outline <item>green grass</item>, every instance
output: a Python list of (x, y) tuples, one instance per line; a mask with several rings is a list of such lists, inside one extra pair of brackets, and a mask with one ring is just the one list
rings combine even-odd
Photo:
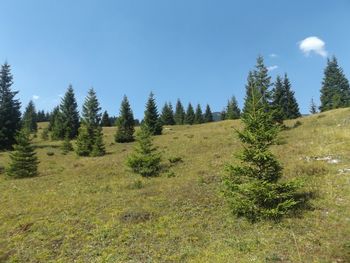
[[(26, 179), (8, 179), (4, 174), (0, 174), (0, 262), (243, 262), (350, 262), (350, 174), (339, 174), (337, 169), (350, 168), (350, 109), (342, 109), (299, 119), (303, 125), (281, 132), (281, 143), (272, 149), (285, 167), (285, 178), (302, 178), (305, 182), (305, 191), (315, 192), (315, 198), (311, 201), (313, 208), (298, 217), (286, 218), (279, 223), (263, 222), (252, 224), (243, 219), (233, 217), (220, 193), (225, 163), (236, 161), (234, 155), (242, 148), (232, 127), (239, 128), (240, 121), (230, 121), (190, 126), (176, 126), (164, 130), (164, 135), (155, 137), (155, 142), (163, 153), (163, 163), (171, 169), (156, 178), (143, 178), (130, 172), (125, 165), (126, 156), (132, 149), (133, 144), (113, 144), (114, 128), (104, 128), (107, 156), (95, 158), (79, 158), (72, 152), (64, 156), (58, 147), (61, 142), (51, 142), (35, 139), (40, 163), (39, 167), (40, 177)], [(304, 157), (335, 155), (342, 162), (335, 164), (313, 160), (306, 162)], [(8, 153), (0, 153), (0, 167), (8, 164)], [(174, 160), (179, 157), (183, 160), (170, 164), (169, 159)], [(288, 126), (293, 126), (295, 120), (286, 122)]]

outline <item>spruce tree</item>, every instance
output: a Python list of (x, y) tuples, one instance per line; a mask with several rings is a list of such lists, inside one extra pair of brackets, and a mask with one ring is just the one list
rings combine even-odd
[(256, 221), (262, 219), (272, 219), (277, 220), (297, 206), (298, 202), (294, 197), (298, 186), (293, 182), (278, 182), (282, 175), (282, 167), (270, 150), (270, 146), (274, 144), (278, 135), (279, 127), (274, 121), (272, 113), (266, 110), (266, 106), (261, 93), (260, 87), (253, 86), (250, 99), (247, 106), (250, 110), (243, 115), (242, 121), (245, 126), (243, 131), (238, 131), (238, 135), (244, 146), (243, 152), (239, 156), (242, 164), (236, 165), (231, 165), (227, 167), (228, 175), (225, 181), (226, 190), (225, 194), (235, 215), (245, 217), (252, 221)]
[(185, 121), (185, 111), (183, 106), (180, 100), (181, 99), (178, 99), (176, 104), (175, 115), (174, 113), (174, 118), (176, 125), (183, 125)]
[(317, 107), (313, 99), (311, 99), (310, 106), (310, 112), (311, 114), (315, 114), (319, 111), (317, 111)]
[(137, 143), (132, 154), (128, 156), (127, 160), (127, 164), (132, 170), (134, 172), (143, 176), (148, 177), (153, 176), (157, 176), (161, 170), (161, 154), (157, 150), (157, 148), (153, 146), (152, 135), (151, 131), (149, 130), (147, 126), (143, 125), (140, 131), (137, 133), (136, 140)]
[(69, 133), (69, 138), (72, 139), (76, 137), (78, 133), (79, 125), (80, 127), (79, 118), (79, 113), (77, 108), (78, 106), (75, 98), (74, 91), (72, 85), (69, 85), (69, 86), (61, 102), (60, 108), (61, 118), (63, 129), (60, 139), (63, 139), (62, 134), (64, 137), (68, 131)]
[(348, 79), (345, 76), (342, 69), (338, 64), (337, 60), (333, 55), (333, 58), (327, 60), (327, 65), (324, 71), (324, 76), (321, 89), (321, 98), (320, 96), (321, 104), (320, 109), (322, 112), (327, 110), (334, 109), (342, 107), (350, 107), (350, 88)]
[(129, 102), (126, 96), (124, 95), (123, 101), (122, 101), (120, 109), (120, 114), (117, 120), (117, 131), (115, 137), (115, 141), (119, 143), (123, 143), (130, 142), (134, 141), (135, 122), (132, 110), (131, 109)]
[(112, 126), (111, 123), (110, 118), (107, 111), (104, 111), (104, 112), (101, 119), (101, 127), (108, 127)]
[(16, 132), (20, 129), (21, 125), (21, 114), (20, 109), (21, 105), (19, 101), (15, 97), (18, 92), (16, 91), (12, 91), (11, 87), (13, 83), (13, 78), (11, 73), (10, 66), (6, 61), (5, 64), (1, 66), (0, 75), (0, 150), (4, 150), (11, 149), (16, 140), (15, 139)]
[(286, 95), (285, 113), (285, 117), (288, 119), (294, 119), (302, 116), (299, 110), (299, 106), (296, 100), (294, 93), (291, 88), (291, 84), (288, 78), (287, 74), (285, 74), (283, 82), (283, 88)]
[(143, 125), (147, 126), (150, 131), (152, 135), (160, 135), (162, 132), (162, 125), (158, 112), (154, 96), (155, 95), (151, 92), (146, 105), (146, 109), (144, 113), (145, 114), (144, 116)]
[(103, 136), (102, 129), (101, 127), (97, 127), (94, 131), (94, 142), (92, 146), (92, 150), (91, 151), (90, 156), (95, 157), (101, 156), (105, 155), (105, 147), (103, 141)]
[(195, 115), (193, 107), (191, 104), (192, 103), (189, 103), (186, 111), (185, 120), (185, 124), (193, 125), (195, 120)]
[(275, 122), (282, 124), (283, 120), (287, 119), (285, 108), (287, 104), (287, 98), (283, 84), (282, 78), (278, 75), (274, 84), (274, 86), (272, 100), (273, 117)]
[(27, 106), (23, 115), (22, 122), (22, 128), (26, 130), (30, 133), (38, 132), (37, 131), (37, 115), (36, 111), (35, 106), (32, 100), (31, 99)]
[[(84, 127), (83, 129), (79, 129), (77, 142), (77, 146), (76, 153), (82, 156), (99, 156), (104, 155), (105, 151), (104, 150), (102, 130), (100, 126), (100, 122), (101, 116), (99, 103), (95, 92), (92, 88), (89, 91), (84, 103), (82, 113), (82, 124)], [(79, 134), (82, 132), (82, 135)]]
[(240, 117), (241, 112), (240, 111), (237, 100), (236, 100), (235, 96), (231, 96), (233, 97), (229, 100), (227, 105), (225, 118), (228, 119), (239, 119)]
[(163, 109), (162, 108), (161, 118), (160, 116), (163, 125), (175, 125), (174, 114), (171, 103), (169, 102), (170, 103), (165, 103)]
[(64, 138), (65, 134), (63, 118), (59, 108), (59, 106), (58, 106), (54, 108), (51, 114), (48, 129), (50, 132), (51, 138), (52, 140), (56, 140)]
[(67, 133), (62, 144), (62, 152), (63, 154), (67, 154), (68, 152), (73, 151), (73, 147), (71, 142), (69, 138), (69, 134)]
[(205, 114), (204, 115), (204, 122), (208, 123), (209, 122), (213, 122), (213, 115), (210, 107), (208, 103), (206, 106)]
[(264, 60), (262, 56), (258, 56), (255, 68), (255, 70), (249, 72), (247, 81), (245, 102), (243, 110), (243, 114), (251, 110), (247, 107), (252, 104), (250, 102), (252, 98), (252, 92), (251, 87), (254, 86), (258, 91), (261, 95), (261, 99), (263, 103), (266, 110), (270, 110), (271, 98), (272, 95), (270, 90), (271, 82), (271, 78), (268, 74), (268, 70), (264, 63)]
[(94, 143), (93, 139), (90, 134), (89, 129), (85, 123), (81, 123), (83, 124), (79, 127), (78, 136), (76, 140), (76, 144), (75, 151), (78, 156), (89, 156), (92, 151), (92, 147)]
[(196, 108), (195, 114), (195, 118), (194, 123), (196, 124), (200, 124), (204, 122), (204, 119), (202, 111), (200, 104), (198, 104)]
[(21, 178), (28, 177), (32, 177), (38, 175), (38, 164), (39, 162), (33, 147), (30, 140), (28, 132), (24, 130), (17, 133), (16, 138), (17, 144), (14, 145), (14, 151), (10, 155), (10, 164), (7, 170), (7, 175), (11, 177)]

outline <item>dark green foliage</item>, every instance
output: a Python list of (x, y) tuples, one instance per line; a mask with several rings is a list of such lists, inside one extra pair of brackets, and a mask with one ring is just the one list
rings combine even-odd
[(160, 119), (159, 116), (156, 104), (154, 97), (154, 94), (151, 92), (148, 100), (146, 105), (146, 109), (144, 115), (143, 125), (147, 126), (150, 131), (152, 135), (160, 135), (162, 132), (162, 124)]
[(93, 129), (97, 128), (100, 124), (101, 116), (100, 110), (101, 110), (96, 94), (93, 88), (92, 88), (90, 89), (89, 89), (87, 97), (85, 99), (84, 104), (82, 110), (82, 121), (86, 124), (89, 129)]
[(15, 97), (18, 92), (10, 90), (13, 83), (13, 78), (10, 71), (10, 64), (6, 63), (1, 66), (0, 75), (0, 150), (11, 149), (13, 144), (15, 143), (15, 136), (16, 132), (20, 129), (21, 125), (21, 120), (20, 103)]
[(257, 64), (256, 62), (255, 70), (249, 72), (247, 81), (246, 90), (245, 102), (243, 110), (243, 114), (252, 110), (248, 108), (250, 104), (251, 105), (250, 101), (252, 100), (252, 87), (256, 87), (254, 88), (257, 89), (261, 96), (262, 103), (263, 103), (266, 110), (269, 109), (270, 105), (271, 96), (272, 96), (271, 92), (269, 89), (271, 85), (271, 78), (268, 74), (268, 70), (266, 66), (264, 64), (264, 60), (262, 56), (257, 57)]
[(50, 131), (51, 137), (52, 140), (56, 140), (64, 138), (64, 130), (63, 118), (58, 106), (56, 107), (55, 107), (51, 114), (48, 129)]
[(210, 107), (208, 103), (206, 106), (205, 114), (204, 115), (204, 122), (208, 123), (209, 122), (213, 122), (213, 115)]
[(285, 74), (283, 82), (283, 86), (286, 96), (286, 104), (284, 109), (285, 113), (285, 118), (288, 119), (294, 119), (300, 117), (301, 117), (300, 111), (299, 110), (299, 106), (296, 100), (294, 93), (291, 88), (291, 84), (288, 78), (287, 74)]
[(161, 117), (160, 116), (163, 125), (174, 125), (175, 123), (174, 117), (174, 113), (172, 108), (172, 104), (169, 102), (170, 103), (165, 103), (165, 104), (162, 110)]
[(220, 120), (226, 120), (226, 110), (225, 109), (221, 111), (220, 114)]
[(30, 133), (36, 132), (37, 130), (37, 116), (35, 106), (32, 100), (28, 103), (28, 104), (23, 115), (22, 122), (22, 128), (26, 130)]
[(320, 101), (321, 99), (321, 104), (320, 108), (321, 112), (328, 110), (333, 109), (344, 107), (350, 107), (350, 88), (348, 79), (345, 76), (342, 69), (338, 64), (337, 60), (334, 56), (332, 59), (328, 59), (326, 67), (324, 71), (324, 76), (322, 84)]
[(232, 98), (229, 100), (226, 108), (225, 119), (239, 119), (240, 117), (241, 112), (240, 111), (237, 100), (236, 99), (233, 95)]
[(195, 115), (193, 107), (191, 104), (192, 103), (189, 103), (186, 111), (185, 120), (185, 124), (189, 124), (190, 125), (194, 124), (195, 119)]
[(92, 152), (91, 150), (90, 156), (95, 157), (101, 156), (105, 155), (105, 147), (103, 141), (103, 136), (102, 129), (101, 127), (97, 127), (94, 131), (94, 141), (92, 147)]
[(10, 159), (11, 161), (8, 169), (7, 170), (7, 175), (13, 177), (19, 178), (30, 177), (36, 176), (38, 173), (38, 169), (37, 171), (39, 161), (38, 160), (35, 152), (30, 140), (29, 135), (27, 131), (22, 130), (17, 134), (16, 139), (17, 143), (14, 147), (14, 151), (10, 155)]
[(83, 106), (82, 123), (82, 128), (80, 128), (78, 134), (76, 151), (77, 155), (82, 156), (102, 156), (105, 152), (103, 142), (103, 138), (102, 129), (100, 126), (100, 118), (101, 116), (99, 103), (96, 94), (93, 89), (90, 89), (86, 98)]
[(291, 88), (291, 84), (288, 78), (287, 74), (285, 74), (283, 81), (280, 76), (277, 76), (274, 89), (273, 88), (272, 107), (275, 121), (281, 123), (287, 119), (293, 119), (301, 117), (298, 104), (294, 95), (294, 92)]
[(40, 111), (40, 109), (37, 113), (37, 122), (45, 122), (49, 121), (50, 117), (50, 114), (49, 113), (45, 113), (45, 111), (43, 110)]
[(92, 134), (90, 133), (88, 128), (86, 124), (83, 123), (79, 128), (78, 135), (76, 142), (76, 146), (75, 151), (78, 156), (89, 156), (92, 150), (93, 140)]
[(152, 138), (150, 130), (146, 126), (142, 126), (141, 130), (137, 134), (136, 139), (137, 143), (132, 154), (128, 156), (127, 164), (132, 170), (134, 172), (146, 177), (158, 175), (161, 169), (161, 156), (159, 152), (157, 152), (157, 148), (153, 146)]
[(117, 124), (118, 128), (115, 137), (115, 141), (121, 143), (131, 142), (134, 141), (134, 130), (135, 122), (132, 111), (130, 105), (126, 96), (124, 96), (123, 101), (122, 100), (120, 111), (120, 115), (117, 120)]
[(315, 114), (319, 111), (317, 111), (317, 107), (313, 99), (311, 99), (310, 106), (310, 112), (311, 114)]
[(108, 127), (112, 126), (111, 123), (110, 117), (109, 116), (107, 112), (108, 111), (104, 111), (103, 115), (102, 116), (101, 123), (101, 127)]
[(63, 154), (67, 154), (68, 152), (73, 151), (73, 147), (69, 138), (68, 133), (66, 134), (68, 135), (66, 135), (62, 144), (62, 150)]
[(195, 117), (194, 123), (196, 124), (200, 124), (204, 122), (204, 119), (202, 111), (200, 104), (198, 104), (196, 108)]
[(68, 132), (70, 140), (76, 137), (78, 133), (79, 125), (80, 127), (79, 118), (79, 113), (77, 107), (77, 103), (75, 98), (74, 91), (72, 85), (69, 85), (69, 86), (61, 102), (60, 106), (60, 110), (61, 118), (58, 118), (57, 121), (62, 121), (62, 124), (57, 125), (63, 127), (63, 132), (59, 132), (58, 135), (60, 135), (59, 139), (63, 139), (64, 137), (67, 133)]
[(242, 121), (245, 126), (243, 131), (237, 132), (240, 139), (244, 145), (244, 149), (239, 158), (242, 164), (228, 166), (227, 169), (229, 174), (225, 180), (226, 189), (225, 194), (228, 199), (234, 215), (246, 217), (251, 221), (263, 219), (272, 219), (276, 220), (288, 213), (291, 209), (295, 208), (298, 202), (294, 197), (297, 189), (297, 183), (280, 183), (279, 180), (282, 175), (282, 167), (268, 148), (275, 143), (279, 131), (279, 127), (273, 119), (272, 113), (266, 110), (266, 105), (261, 92), (261, 87), (252, 86), (251, 91), (251, 96), (247, 106), (250, 110), (243, 115)]
[(278, 75), (274, 84), (273, 95), (272, 105), (273, 113), (273, 117), (276, 122), (282, 124), (284, 119), (286, 119), (285, 110), (285, 106), (287, 103), (287, 99), (281, 77)]
[(178, 99), (176, 104), (176, 108), (174, 116), (175, 121), (176, 125), (180, 125), (184, 124), (185, 120), (185, 111), (183, 106), (180, 100), (181, 99)]

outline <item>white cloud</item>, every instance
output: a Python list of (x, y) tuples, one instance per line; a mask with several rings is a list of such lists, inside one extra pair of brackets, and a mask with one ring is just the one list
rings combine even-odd
[(274, 53), (272, 53), (269, 55), (271, 58), (275, 58), (279, 56), (278, 55)]
[(276, 65), (271, 66), (267, 67), (268, 71), (272, 71), (278, 68), (278, 66)]
[(328, 52), (326, 51), (325, 46), (325, 42), (319, 38), (315, 36), (311, 36), (309, 37), (308, 37), (299, 42), (299, 47), (302, 52), (307, 56), (309, 56), (312, 52), (317, 54), (323, 57), (327, 57)]
[(40, 97), (38, 95), (34, 95), (32, 96), (33, 100), (38, 100)]

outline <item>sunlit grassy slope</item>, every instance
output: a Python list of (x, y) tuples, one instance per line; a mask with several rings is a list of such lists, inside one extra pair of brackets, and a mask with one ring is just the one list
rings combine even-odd
[[(239, 128), (240, 121), (227, 121), (200, 125), (165, 128), (164, 135), (155, 138), (155, 142), (163, 153), (165, 164), (169, 164), (168, 157), (181, 157), (184, 162), (173, 165), (169, 172), (156, 178), (145, 179), (130, 172), (125, 166), (126, 155), (131, 151), (133, 144), (113, 144), (114, 127), (104, 129), (108, 155), (97, 158), (79, 158), (73, 153), (62, 155), (58, 142), (41, 141), (40, 137), (41, 129), (35, 143), (40, 160), (40, 177), (26, 179), (7, 179), (4, 174), (0, 175), (0, 262), (248, 262), (350, 262), (350, 173), (338, 173), (339, 169), (350, 168), (350, 109), (341, 109), (299, 119), (302, 126), (281, 132), (281, 143), (272, 149), (285, 167), (285, 178), (304, 178), (305, 190), (314, 192), (316, 197), (312, 201), (313, 208), (297, 218), (286, 218), (281, 223), (263, 222), (251, 224), (245, 220), (233, 217), (220, 193), (221, 179), (224, 174), (224, 165), (235, 160), (233, 154), (238, 152), (241, 147), (233, 128)], [(305, 157), (320, 157), (331, 156), (341, 162), (333, 164), (320, 160), (305, 161)], [(7, 166), (8, 153), (0, 153), (0, 166)], [(295, 120), (287, 122), (287, 126), (293, 126)], [(54, 152), (52, 157), (47, 152)]]

